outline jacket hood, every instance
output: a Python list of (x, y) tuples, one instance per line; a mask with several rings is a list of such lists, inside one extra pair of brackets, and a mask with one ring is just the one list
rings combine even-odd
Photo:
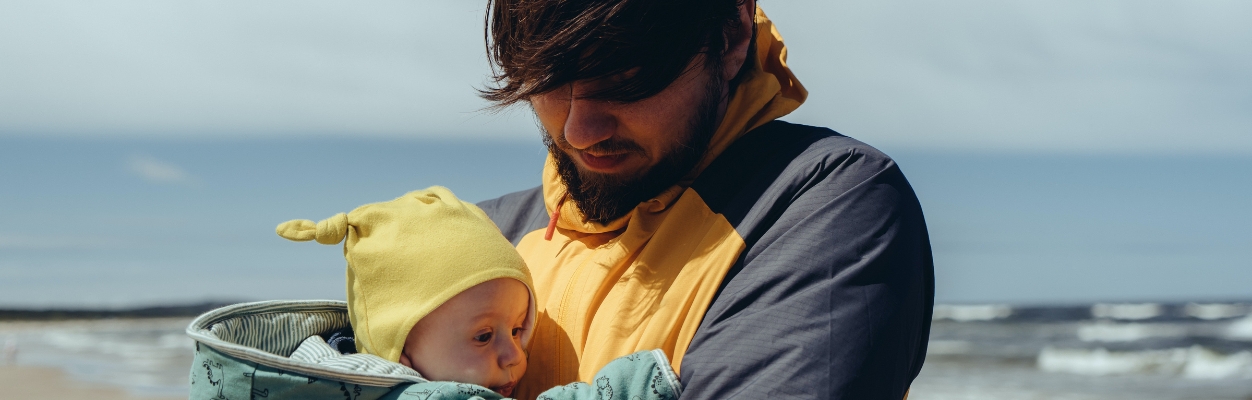
[(646, 212), (657, 213), (666, 210), (703, 170), (732, 143), (747, 132), (766, 123), (790, 113), (800, 106), (807, 97), (807, 92), (786, 64), (787, 50), (782, 37), (772, 22), (758, 5), (755, 16), (756, 30), (755, 34), (756, 55), (749, 61), (755, 63), (755, 67), (737, 87), (732, 95), (721, 123), (711, 139), (706, 153), (688, 175), (673, 186), (651, 199), (642, 203), (631, 213), (605, 224), (585, 221), (582, 213), (574, 202), (564, 202), (567, 191), (556, 170), (554, 159), (548, 155), (543, 172), (543, 189), (545, 204), (549, 215), (559, 208), (561, 214), (557, 218), (557, 227), (587, 233), (601, 233), (619, 230), (624, 227), (635, 212)]

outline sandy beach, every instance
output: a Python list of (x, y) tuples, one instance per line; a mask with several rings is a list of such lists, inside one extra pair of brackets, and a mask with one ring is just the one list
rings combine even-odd
[(142, 397), (130, 394), (122, 388), (98, 384), (81, 382), (71, 379), (62, 371), (56, 368), (23, 366), (0, 366), (0, 388), (4, 388), (2, 397), (6, 399), (40, 399), (53, 400), (68, 399), (125, 400), (153, 400), (178, 399), (178, 397)]

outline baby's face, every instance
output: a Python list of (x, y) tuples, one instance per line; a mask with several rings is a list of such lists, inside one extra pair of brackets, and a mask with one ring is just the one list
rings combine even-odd
[(428, 379), (439, 381), (453, 381), (471, 383), (489, 388), (507, 397), (512, 395), (513, 390), (527, 368), (526, 356), (522, 348), (521, 336), (529, 305), (529, 292), (524, 284), (514, 279), (502, 278), (482, 283), (458, 294), (420, 320), (411, 330), (406, 340), (399, 362), (416, 370)]

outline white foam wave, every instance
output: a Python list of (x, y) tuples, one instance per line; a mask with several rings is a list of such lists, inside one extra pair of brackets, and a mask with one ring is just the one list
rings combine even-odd
[(1128, 342), (1157, 337), (1179, 337), (1186, 336), (1188, 332), (1184, 327), (1175, 325), (1131, 323), (1113, 323), (1105, 321), (1100, 321), (1095, 323), (1078, 327), (1077, 335), (1080, 340), (1087, 342)]
[(1037, 367), (1041, 370), (1049, 372), (1058, 372), (1097, 376), (1135, 374), (1163, 374), (1176, 375), (1191, 379), (1252, 379), (1252, 352), (1245, 351), (1228, 355), (1223, 355), (1197, 345), (1189, 348), (1182, 348), (1125, 352), (1111, 352), (1104, 348), (1088, 349), (1062, 349), (1047, 347), (1042, 350), (1037, 359)]
[(1252, 378), (1252, 352), (1246, 351), (1228, 355), (1223, 355), (1198, 346), (1193, 346), (1188, 353), (1188, 361), (1183, 371), (1183, 377), (1194, 379)]
[(971, 321), (985, 321), (998, 319), (1007, 317), (1012, 314), (1012, 307), (1005, 305), (936, 305), (933, 310), (933, 319), (938, 320), (944, 319), (962, 322)]
[(1142, 304), (1096, 304), (1092, 306), (1091, 311), (1093, 317), (1126, 320), (1139, 320), (1153, 318), (1162, 314), (1162, 308), (1159, 304), (1151, 303), (1146, 303)]
[(1223, 319), (1243, 316), (1249, 314), (1248, 305), (1242, 304), (1207, 304), (1189, 303), (1184, 308), (1185, 313), (1190, 316), (1200, 319), (1209, 320)]
[(1251, 315), (1234, 322), (1226, 329), (1226, 334), (1228, 338), (1239, 340), (1252, 340), (1252, 315)]

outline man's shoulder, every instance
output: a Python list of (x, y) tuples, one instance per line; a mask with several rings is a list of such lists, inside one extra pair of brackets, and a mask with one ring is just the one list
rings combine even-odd
[(746, 205), (770, 198), (794, 198), (803, 193), (837, 196), (865, 181), (886, 175), (896, 176), (901, 185), (908, 186), (895, 163), (888, 155), (871, 146), (827, 128), (795, 124), (776, 120), (751, 131), (735, 142), (706, 169), (692, 186), (715, 212), (734, 214)]
[(543, 227), (549, 220), (544, 206), (541, 185), (533, 188), (507, 194), (497, 198), (476, 203), (492, 220), (506, 237), (515, 245), (519, 243), (522, 237), (530, 232)]
[(766, 150), (771, 150), (785, 154), (787, 150), (802, 150), (793, 156), (798, 161), (822, 162), (831, 160), (831, 157), (841, 158), (852, 157), (850, 161), (868, 167), (890, 163), (892, 158), (868, 144), (825, 127), (812, 126), (792, 123), (780, 120), (775, 120), (747, 133), (733, 145), (732, 149), (738, 147), (739, 152), (746, 154)]

